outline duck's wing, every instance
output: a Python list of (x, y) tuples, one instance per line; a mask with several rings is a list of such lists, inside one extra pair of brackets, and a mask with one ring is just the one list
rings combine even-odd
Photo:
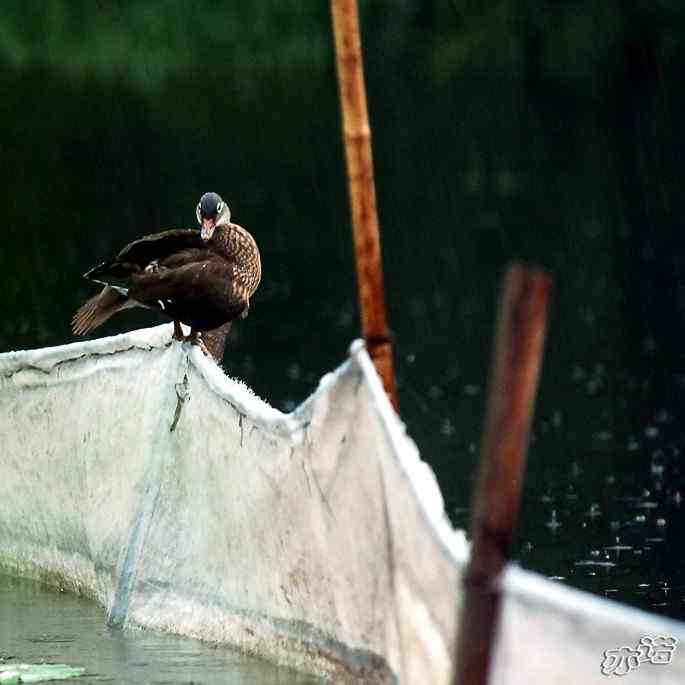
[(132, 274), (144, 271), (151, 266), (177, 253), (189, 250), (198, 250), (203, 248), (203, 242), (199, 231), (190, 229), (175, 229), (145, 236), (126, 245), (117, 255), (114, 259), (100, 264), (84, 274), (85, 278), (104, 284), (123, 287)]
[(205, 252), (202, 259), (196, 259), (191, 250), (179, 253), (187, 258), (171, 265), (161, 261), (159, 269), (132, 274), (130, 280), (130, 297), (145, 306), (159, 309), (191, 325), (195, 325), (194, 319), (202, 318), (204, 311), (219, 312), (224, 316), (221, 323), (239, 316), (249, 304), (244, 289), (236, 277), (235, 268), (218, 255)]
[(134, 263), (143, 269), (152, 262), (161, 260), (177, 252), (188, 249), (202, 249), (204, 245), (199, 230), (187, 229), (173, 229), (145, 236), (125, 246), (117, 256), (117, 261)]

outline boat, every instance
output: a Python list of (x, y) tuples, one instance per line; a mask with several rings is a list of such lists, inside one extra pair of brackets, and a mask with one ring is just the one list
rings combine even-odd
[[(447, 520), (439, 485), (391, 405), (362, 341), (354, 342), (344, 363), (321, 379), (315, 393), (291, 413), (277, 411), (188, 343), (173, 342), (170, 324), (110, 337), (43, 349), (0, 354), (0, 572), (41, 581), (96, 600), (115, 625), (171, 632), (225, 644), (333, 682), (450, 684), (469, 541)], [(685, 683), (685, 658), (676, 646), (685, 639), (685, 625), (573, 589), (510, 564), (498, 582), (503, 604), (494, 646), (492, 683), (606, 683), (606, 675), (630, 671), (630, 683)]]

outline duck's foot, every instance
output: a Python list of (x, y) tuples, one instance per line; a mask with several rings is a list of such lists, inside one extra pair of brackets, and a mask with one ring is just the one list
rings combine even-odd
[(186, 340), (190, 342), (191, 344), (199, 346), (202, 351), (205, 355), (211, 359), (213, 359), (213, 357), (206, 346), (203, 340), (199, 331), (191, 330), (191, 334), (187, 336)]
[(192, 329), (189, 335), (185, 335), (179, 321), (173, 320), (174, 328), (173, 339), (183, 342), (189, 342), (194, 345), (199, 346), (205, 355), (213, 359), (213, 357), (202, 339), (200, 331)]

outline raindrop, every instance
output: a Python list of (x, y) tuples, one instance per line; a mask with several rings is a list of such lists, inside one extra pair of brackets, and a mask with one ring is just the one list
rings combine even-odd
[(416, 354), (412, 353), (411, 353), (407, 355), (406, 359), (409, 364), (414, 363), (416, 359)]
[(628, 551), (633, 549), (631, 545), (627, 545), (615, 544), (617, 545), (608, 546), (604, 548), (607, 551), (611, 551), (615, 553), (615, 558), (618, 560), (620, 557), (621, 552)]
[(637, 441), (633, 438), (631, 438), (628, 443), (626, 448), (630, 451), (635, 451), (639, 450), (639, 445)]
[(336, 320), (336, 325), (341, 328), (344, 328), (351, 325), (354, 319), (354, 310), (351, 303), (348, 303), (338, 312)]
[(447, 438), (451, 438), (455, 434), (456, 430), (450, 418), (449, 417), (445, 417), (442, 422), (440, 430), (441, 434)]
[(553, 412), (552, 421), (553, 426), (559, 428), (562, 424), (562, 416), (561, 412), (557, 411)]
[(670, 413), (665, 409), (660, 409), (655, 416), (655, 421), (658, 423), (670, 423), (672, 417)]
[(616, 477), (612, 474), (608, 476), (606, 480), (607, 484), (612, 485), (614, 485), (616, 482)]
[(583, 368), (576, 366), (573, 370), (572, 377), (574, 381), (579, 381), (585, 378), (586, 374), (585, 370)]
[(597, 380), (593, 379), (588, 382), (586, 386), (586, 390), (588, 394), (593, 395), (596, 393), (600, 386), (600, 382)]
[(614, 520), (610, 522), (609, 525), (612, 530), (616, 530), (620, 528), (620, 521), (616, 520)]
[(551, 515), (551, 520), (546, 523), (546, 526), (554, 531), (559, 527), (562, 525), (557, 519), (556, 512), (555, 508), (554, 510), (553, 508)]
[(613, 439), (613, 433), (610, 431), (601, 431), (597, 433), (596, 432), (595, 437), (596, 439), (602, 441), (609, 441)]
[(464, 394), (468, 396), (476, 396), (480, 395), (481, 391), (481, 386), (474, 384), (466, 384), (463, 389)]
[(650, 469), (652, 474), (655, 478), (659, 478), (663, 476), (665, 468), (663, 462), (663, 453), (661, 450), (657, 450), (652, 456), (652, 460)]
[(681, 494), (680, 491), (676, 491), (676, 492), (673, 497), (673, 500), (678, 507), (681, 503), (683, 499)]
[(565, 580), (565, 576), (551, 576), (547, 578), (550, 580), (559, 581), (561, 581)]
[(585, 515), (593, 520), (600, 515), (599, 505), (596, 503), (592, 503), (589, 508), (589, 509), (586, 513), (585, 511)]
[(646, 521), (646, 516), (642, 514), (639, 514), (634, 517), (635, 522), (640, 523), (645, 523)]
[(656, 523), (656, 524), (658, 527), (662, 527), (666, 526), (666, 519), (664, 518), (657, 518)]
[(659, 429), (655, 426), (649, 426), (645, 428), (645, 436), (649, 438), (656, 438), (659, 434)]

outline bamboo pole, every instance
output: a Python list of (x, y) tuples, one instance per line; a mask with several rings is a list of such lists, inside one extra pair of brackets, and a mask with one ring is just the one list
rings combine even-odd
[(394, 407), (399, 409), (393, 366), (393, 359), (386, 318), (381, 251), (375, 191), (370, 129), (365, 91), (359, 22), (356, 0), (331, 0), (331, 5), (342, 115), (343, 131), (356, 258), (358, 286), (363, 334), (367, 348)]
[(453, 685), (485, 685), (488, 679), (500, 604), (499, 578), (509, 558), (518, 513), (528, 439), (545, 338), (551, 281), (543, 272), (514, 264), (507, 272), (500, 306), (492, 364), (487, 415), (482, 442), (480, 467), (471, 517), (471, 554), (464, 580), (465, 595), (460, 618)]

